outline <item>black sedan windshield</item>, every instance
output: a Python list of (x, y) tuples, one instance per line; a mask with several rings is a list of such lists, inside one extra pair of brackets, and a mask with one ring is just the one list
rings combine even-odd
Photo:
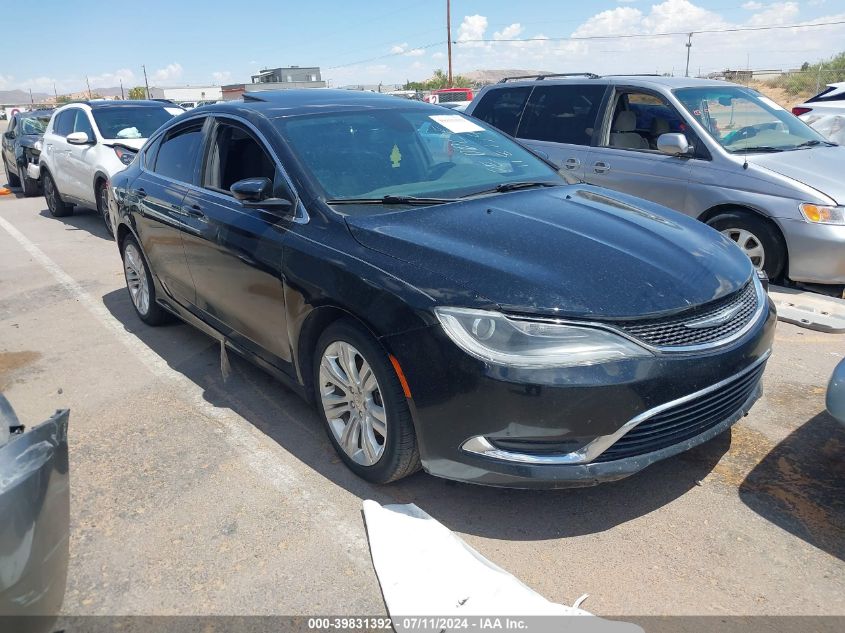
[(163, 124), (182, 111), (180, 108), (157, 107), (151, 106), (126, 106), (105, 107), (93, 109), (92, 114), (103, 138), (110, 139), (134, 139), (147, 138)]
[(276, 119), (276, 125), (306, 169), (320, 185), (327, 198), (334, 200), (379, 199), (385, 196), (454, 198), (492, 189), (507, 183), (533, 181), (565, 184), (553, 168), (505, 136), (468, 117), (444, 110), (414, 109), (403, 110), (392, 108), (362, 112), (309, 115)]

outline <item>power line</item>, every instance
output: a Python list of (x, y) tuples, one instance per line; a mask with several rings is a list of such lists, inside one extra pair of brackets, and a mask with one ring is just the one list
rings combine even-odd
[(642, 33), (586, 36), (552, 37), (517, 38), (490, 38), (464, 39), (454, 42), (458, 44), (485, 42), (500, 42), (563, 41), (576, 41), (622, 39), (647, 38), (677, 36), (688, 36), (692, 34), (707, 34), (773, 30), (817, 27), (839, 25), (845, 24), (845, 20), (828, 22), (792, 25), (776, 25), (752, 27), (738, 27), (719, 29), (709, 29), (655, 33)]
[(326, 70), (330, 70), (349, 67), (393, 57), (402, 56), (407, 56), (410, 51), (419, 50), (426, 50), (436, 46), (440, 46), (446, 43), (444, 40), (420, 46), (410, 47), (400, 52), (386, 54), (335, 66), (326, 67)]

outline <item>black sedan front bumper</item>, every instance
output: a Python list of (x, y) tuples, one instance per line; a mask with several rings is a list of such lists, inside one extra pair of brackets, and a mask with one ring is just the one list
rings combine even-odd
[(385, 344), (398, 359), (410, 387), (412, 408), (423, 467), (432, 475), (484, 485), (532, 488), (588, 486), (624, 478), (654, 463), (713, 438), (744, 416), (761, 394), (760, 379), (772, 344), (776, 314), (771, 306), (763, 318), (738, 341), (702, 354), (661, 354), (648, 358), (589, 366), (538, 370), (500, 367), (481, 362), (463, 353), (437, 326), (384, 339)]

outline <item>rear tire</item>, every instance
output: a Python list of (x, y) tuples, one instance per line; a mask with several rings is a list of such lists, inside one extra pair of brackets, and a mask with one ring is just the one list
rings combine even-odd
[(7, 182), (10, 187), (20, 187), (21, 183), (20, 178), (16, 175), (13, 174), (9, 168), (8, 163), (4, 160), (4, 167), (7, 177)]
[(44, 190), (44, 195), (47, 202), (49, 212), (54, 217), (64, 217), (73, 214), (73, 207), (63, 201), (55, 185), (53, 178), (49, 172), (45, 172), (42, 177)]
[(313, 376), (316, 405), (335, 450), (350, 470), (362, 478), (374, 483), (383, 484), (409, 476), (421, 467), (415, 432), (405, 395), (387, 353), (371, 335), (354, 321), (344, 319), (331, 324), (320, 337), (316, 345)]
[(170, 314), (156, 302), (156, 294), (154, 282), (147, 262), (134, 236), (128, 235), (124, 240), (121, 248), (126, 282), (131, 301), (136, 313), (142, 321), (151, 326), (157, 326), (170, 320)]
[(749, 256), (755, 268), (764, 270), (772, 281), (779, 280), (785, 272), (787, 256), (787, 250), (783, 239), (778, 230), (768, 221), (750, 212), (739, 210), (719, 214), (707, 222), (707, 224), (735, 242)]
[(109, 235), (114, 239), (115, 235), (111, 216), (109, 211), (108, 198), (108, 188), (105, 182), (100, 182), (98, 185), (96, 194), (97, 204), (97, 209), (100, 214)]
[(25, 197), (30, 197), (38, 195), (39, 189), (38, 180), (30, 178), (27, 174), (25, 167), (19, 167), (19, 173), (23, 174), (20, 179), (22, 183), (23, 192)]

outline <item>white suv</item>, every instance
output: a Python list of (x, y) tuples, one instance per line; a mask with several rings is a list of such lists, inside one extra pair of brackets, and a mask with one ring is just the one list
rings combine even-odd
[(91, 101), (71, 104), (55, 110), (44, 135), (40, 166), (44, 193), (50, 213), (57, 217), (69, 215), (74, 204), (99, 210), (109, 233), (113, 232), (108, 203), (108, 184), (112, 176), (130, 164), (148, 137), (169, 119), (184, 111), (180, 107), (153, 101)]

